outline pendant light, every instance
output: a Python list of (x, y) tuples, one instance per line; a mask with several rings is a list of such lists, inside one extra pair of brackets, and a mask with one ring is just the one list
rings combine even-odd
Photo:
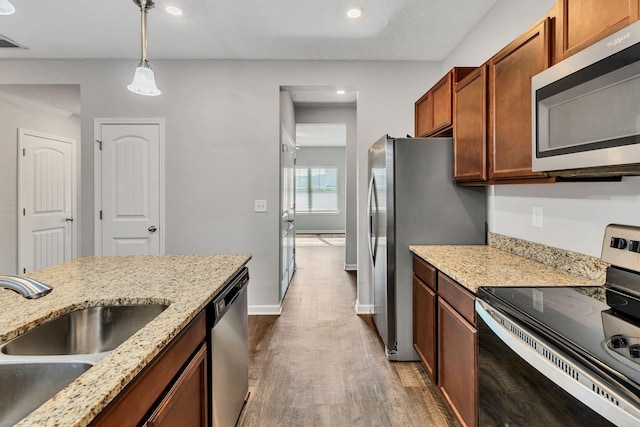
[(147, 59), (147, 44), (146, 23), (148, 10), (156, 6), (152, 0), (133, 0), (136, 5), (138, 5), (141, 11), (141, 38), (142, 52), (141, 61), (136, 69), (133, 81), (127, 88), (134, 93), (147, 96), (157, 96), (162, 93), (156, 86), (153, 70), (151, 68)]
[(12, 3), (8, 0), (0, 0), (0, 15), (10, 15), (15, 13), (15, 8)]

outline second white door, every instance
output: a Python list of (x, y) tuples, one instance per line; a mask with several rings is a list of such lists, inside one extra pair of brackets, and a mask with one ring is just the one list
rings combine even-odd
[(99, 145), (96, 158), (96, 199), (98, 214), (96, 230), (96, 255), (157, 255), (163, 252), (162, 243), (164, 231), (161, 222), (162, 216), (161, 153), (162, 123), (108, 123), (98, 120), (96, 127), (96, 140)]

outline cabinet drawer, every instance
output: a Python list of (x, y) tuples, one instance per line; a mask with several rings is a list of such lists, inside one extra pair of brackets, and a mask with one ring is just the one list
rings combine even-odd
[(413, 270), (415, 275), (430, 288), (435, 291), (437, 290), (436, 269), (418, 256), (414, 255), (413, 260)]
[(456, 282), (440, 272), (438, 274), (438, 281), (439, 285), (438, 290), (440, 297), (445, 299), (449, 305), (455, 309), (458, 313), (474, 326), (476, 325), (475, 314), (475, 309), (474, 305), (475, 301), (475, 296)]

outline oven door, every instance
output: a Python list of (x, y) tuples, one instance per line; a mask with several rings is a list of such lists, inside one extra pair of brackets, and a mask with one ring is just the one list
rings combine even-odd
[(638, 411), (627, 404), (621, 395), (605, 384), (583, 366), (566, 356), (556, 348), (483, 300), (476, 299), (479, 347), (478, 362), (479, 426), (574, 426), (578, 425), (599, 426), (638, 426), (640, 422), (639, 414), (632, 415), (628, 411)]

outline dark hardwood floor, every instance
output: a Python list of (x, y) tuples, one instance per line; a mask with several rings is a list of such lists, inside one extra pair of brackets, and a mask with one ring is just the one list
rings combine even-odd
[(356, 284), (355, 274), (343, 271), (344, 247), (340, 246), (298, 245), (297, 252), (298, 267), (285, 299), (281, 316), (249, 316), (250, 396), (237, 426), (456, 426), (453, 417), (419, 363), (409, 362), (389, 362), (384, 355), (383, 347), (370, 316), (357, 316), (354, 311)]

